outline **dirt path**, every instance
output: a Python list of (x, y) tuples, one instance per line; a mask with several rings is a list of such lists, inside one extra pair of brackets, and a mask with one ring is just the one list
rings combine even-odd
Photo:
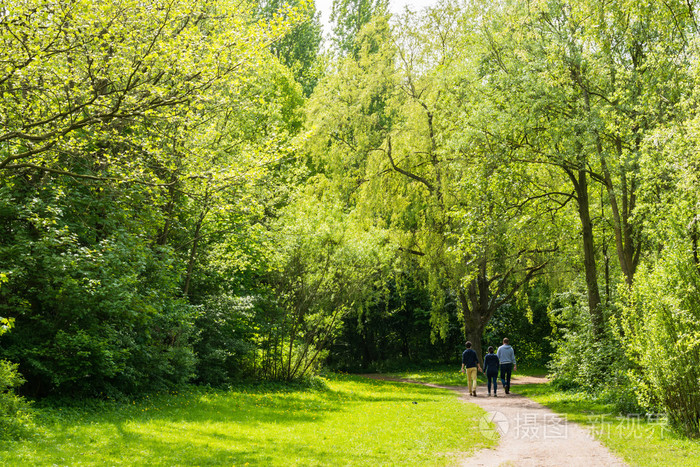
[[(488, 412), (479, 425), (484, 427), (483, 436), (496, 436), (488, 428), (488, 422), (493, 422), (500, 434), (500, 442), (495, 448), (478, 451), (472, 456), (463, 460), (461, 466), (516, 466), (520, 467), (541, 466), (578, 466), (582, 467), (605, 466), (626, 466), (625, 462), (614, 455), (591, 435), (588, 430), (557, 415), (549, 409), (525, 397), (513, 393), (506, 395), (500, 388), (498, 397), (486, 397), (486, 386), (478, 386), (477, 397), (472, 397), (467, 394), (466, 387), (454, 387), (428, 385), (458, 391), (463, 401), (478, 405)], [(545, 378), (520, 376), (513, 379), (512, 385), (541, 382), (546, 382)]]

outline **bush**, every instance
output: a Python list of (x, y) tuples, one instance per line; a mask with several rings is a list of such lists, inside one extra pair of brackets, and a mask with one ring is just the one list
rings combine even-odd
[(92, 243), (74, 232), (80, 229), (68, 223), (61, 211), (50, 203), (38, 200), (18, 202), (0, 196), (0, 224), (8, 226), (0, 237), (0, 263), (10, 271), (0, 293), (0, 315), (15, 318), (15, 328), (1, 338), (0, 357), (17, 363), (27, 381), (21, 390), (35, 398), (48, 395), (99, 396), (114, 397), (147, 389), (160, 389), (185, 382), (193, 373), (194, 359), (191, 347), (193, 328), (193, 309), (178, 298), (180, 278), (173, 251), (165, 246), (153, 245), (142, 235), (135, 235), (118, 226)]
[(638, 402), (635, 393), (637, 386), (629, 377), (633, 364), (624, 350), (624, 346), (615, 325), (616, 321), (612, 313), (607, 312), (606, 327), (602, 336), (594, 337), (587, 313), (581, 304), (586, 302), (574, 295), (558, 297), (552, 310), (554, 320), (559, 328), (560, 337), (556, 342), (556, 348), (548, 365), (554, 386), (564, 391), (579, 390), (595, 396), (603, 401), (610, 402), (622, 413), (639, 413), (645, 410)]
[(647, 407), (653, 407), (658, 404), (667, 412), (670, 423), (689, 436), (700, 436), (700, 380), (697, 369), (700, 365), (700, 274), (692, 259), (686, 256), (684, 248), (668, 248), (654, 266), (642, 269), (638, 273), (625, 315), (624, 326), (627, 338), (627, 349), (630, 357), (639, 362), (642, 368), (630, 374), (637, 380), (639, 401)]
[(255, 347), (252, 340), (254, 330), (255, 306), (255, 297), (237, 297), (225, 294), (209, 297), (200, 307), (199, 315), (196, 320), (196, 326), (199, 331), (199, 338), (194, 348), (198, 358), (197, 367), (197, 381), (201, 383), (216, 386), (222, 386), (236, 379), (254, 374), (253, 365), (255, 353)]
[(27, 383), (20, 388), (23, 393), (35, 397), (53, 395), (113, 397), (153, 389), (161, 389), (181, 384), (193, 376), (194, 358), (192, 347), (194, 310), (182, 296), (182, 278), (184, 263), (176, 250), (165, 242), (155, 241), (163, 225), (158, 192), (136, 184), (92, 183), (47, 175), (28, 178), (7, 173), (0, 177), (0, 282), (0, 317), (14, 319), (14, 329), (0, 338), (0, 358), (16, 362)]
[(29, 432), (32, 426), (32, 415), (30, 409), (30, 404), (24, 399), (15, 393), (15, 389), (25, 382), (17, 370), (17, 365), (4, 360), (0, 360), (0, 439), (15, 438), (23, 435)]

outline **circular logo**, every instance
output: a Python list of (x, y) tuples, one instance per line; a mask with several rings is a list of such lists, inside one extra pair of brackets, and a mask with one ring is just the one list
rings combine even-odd
[(488, 413), (481, 417), (479, 421), (479, 429), (481, 433), (486, 439), (495, 440), (505, 435), (509, 428), (509, 423), (507, 418), (503, 413), (496, 411), (497, 412)]

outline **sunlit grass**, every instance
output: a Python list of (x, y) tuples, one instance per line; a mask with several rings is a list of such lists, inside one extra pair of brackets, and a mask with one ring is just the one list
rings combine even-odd
[(700, 466), (700, 440), (690, 440), (676, 434), (667, 427), (662, 419), (634, 414), (618, 415), (612, 404), (606, 404), (586, 394), (562, 392), (557, 390), (548, 384), (534, 384), (530, 385), (514, 386), (512, 391), (526, 396), (550, 408), (561, 415), (590, 429), (594, 436), (632, 465), (647, 466)]
[(416, 385), (369, 380), (359, 377), (332, 375), (326, 381), (324, 389), (276, 386), (243, 386), (227, 391), (196, 389), (180, 393), (159, 395), (127, 404), (103, 403), (81, 408), (41, 408), (38, 412), (39, 433), (29, 440), (0, 442), (0, 465), (349, 465), (447, 465), (490, 443), (475, 429), (483, 410), (461, 402), (453, 392)]

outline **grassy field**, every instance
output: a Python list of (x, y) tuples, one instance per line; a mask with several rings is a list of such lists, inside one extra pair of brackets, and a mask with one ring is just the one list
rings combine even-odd
[(94, 402), (79, 408), (55, 407), (37, 409), (37, 433), (29, 439), (0, 442), (0, 465), (229, 465), (305, 465), (447, 465), (490, 443), (474, 428), (483, 414), (481, 409), (460, 402), (453, 392), (413, 385), (371, 380), (354, 376), (334, 375), (324, 380), (317, 388), (261, 385), (243, 386), (227, 391), (196, 388), (186, 392), (159, 395), (126, 404)]
[(629, 464), (648, 467), (653, 466), (700, 466), (700, 440), (692, 440), (679, 436), (667, 427), (663, 419), (633, 414), (617, 415), (612, 405), (603, 403), (594, 398), (581, 393), (570, 393), (558, 391), (548, 384), (533, 384), (531, 385), (513, 386), (513, 392), (524, 395), (550, 408), (568, 419), (589, 428), (596, 438), (626, 460)]

